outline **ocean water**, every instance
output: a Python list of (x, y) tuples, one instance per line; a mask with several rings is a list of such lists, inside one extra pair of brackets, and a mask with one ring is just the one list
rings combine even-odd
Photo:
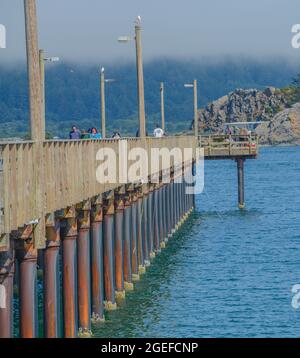
[(167, 247), (156, 259), (136, 287), (134, 292), (127, 294), (126, 300), (118, 311), (106, 314), (106, 323), (93, 327), (95, 337), (300, 337), (300, 311), (293, 308), (291, 304), (293, 295), (290, 291), (295, 284), (300, 284), (300, 147), (277, 147), (275, 148), (262, 148), (258, 160), (247, 160), (245, 164), (245, 182), (246, 210), (240, 211), (237, 207), (237, 182), (236, 163), (232, 161), (213, 161), (205, 163), (205, 192), (197, 196), (197, 209), (184, 226), (170, 241)]

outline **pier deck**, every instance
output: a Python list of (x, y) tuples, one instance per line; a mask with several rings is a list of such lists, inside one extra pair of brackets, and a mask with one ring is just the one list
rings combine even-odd
[(235, 159), (239, 157), (246, 159), (255, 159), (257, 156), (259, 151), (258, 142), (258, 137), (254, 134), (249, 135), (205, 135), (199, 136), (199, 146), (204, 149), (204, 153), (205, 159), (211, 160), (222, 159)]

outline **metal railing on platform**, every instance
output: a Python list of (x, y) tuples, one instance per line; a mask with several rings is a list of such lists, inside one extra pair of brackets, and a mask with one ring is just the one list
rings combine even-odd
[(244, 156), (253, 157), (257, 156), (258, 152), (258, 136), (255, 134), (251, 134), (249, 135), (203, 135), (199, 136), (198, 142), (200, 147), (204, 149), (204, 153), (205, 157), (223, 157), (221, 158), (229, 157)]

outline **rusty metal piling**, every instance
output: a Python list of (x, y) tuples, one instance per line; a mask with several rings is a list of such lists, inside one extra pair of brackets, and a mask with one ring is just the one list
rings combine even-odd
[(103, 267), (103, 216), (102, 197), (98, 196), (92, 204), (91, 217), (91, 264), (92, 298), (92, 322), (95, 323), (99, 322), (104, 321), (104, 287), (103, 280), (104, 282)]
[(124, 271), (123, 269), (124, 275), (124, 285), (125, 291), (132, 291), (133, 289), (132, 273), (131, 254), (131, 237), (132, 229), (131, 216), (132, 212), (131, 203), (132, 205), (131, 196), (131, 192), (126, 190), (126, 194), (124, 197), (124, 248), (123, 257)]
[(37, 293), (37, 251), (34, 246), (33, 233), (33, 227), (31, 226), (26, 227), (19, 240), (15, 240), (16, 248), (16, 254), (19, 264), (19, 295), (20, 317), (20, 334), (21, 338), (36, 338), (38, 335), (38, 326)]
[(149, 247), (148, 226), (150, 226), (150, 222), (148, 222), (148, 207), (149, 193), (149, 189), (148, 185), (144, 185), (143, 188), (142, 212), (142, 237), (143, 249), (144, 263), (145, 267), (151, 266), (150, 265), (150, 256)]
[(105, 300), (104, 305), (106, 310), (115, 310), (117, 307), (115, 296), (115, 285), (114, 262), (114, 239), (113, 235), (114, 229), (114, 201), (113, 194), (109, 193), (106, 197), (104, 203), (104, 225), (103, 229), (104, 243), (104, 276), (105, 296)]
[(0, 252), (0, 280), (2, 300), (5, 306), (0, 307), (0, 338), (13, 338), (13, 286), (15, 265), (14, 264), (14, 252), (13, 248), (8, 249), (10, 250), (4, 252)]
[(138, 271), (139, 275), (144, 274), (146, 269), (145, 270), (144, 257), (143, 236), (142, 230), (142, 226), (143, 206), (143, 194), (142, 189), (140, 186), (137, 191), (137, 217), (136, 222), (137, 220), (137, 243), (138, 263)]
[(139, 273), (138, 254), (137, 233), (137, 210), (138, 212), (137, 204), (137, 200), (138, 200), (136, 192), (133, 192), (132, 195), (131, 217), (131, 254), (132, 276), (132, 280), (135, 281), (139, 281), (140, 277)]
[(84, 337), (91, 336), (91, 300), (90, 293), (91, 289), (90, 284), (90, 218), (91, 202), (88, 200), (80, 205), (78, 212), (78, 218), (77, 259), (78, 275), (77, 273), (78, 285), (77, 283), (78, 291), (78, 308), (79, 336)]
[(125, 299), (124, 275), (123, 268), (124, 270), (124, 242), (123, 238), (124, 218), (124, 211), (125, 207), (123, 197), (124, 193), (119, 190), (115, 195), (115, 243), (114, 247), (115, 253), (115, 258), (116, 294), (117, 299)]
[(64, 334), (64, 338), (72, 338), (76, 337), (78, 333), (77, 320), (77, 299), (76, 284), (77, 268), (76, 264), (77, 254), (76, 244), (77, 236), (77, 223), (75, 207), (70, 207), (62, 223), (61, 237), (62, 241), (62, 258), (63, 266), (62, 270), (63, 286), (63, 312)]
[(147, 228), (148, 246), (149, 258), (152, 259), (155, 257), (154, 244), (154, 223), (153, 218), (154, 220), (153, 213), (153, 198), (154, 194), (153, 192), (154, 190), (153, 185), (149, 185), (149, 193), (147, 203)]
[(44, 260), (43, 279), (44, 283), (44, 336), (47, 338), (58, 338), (60, 333), (60, 290), (59, 267), (60, 234), (60, 221), (54, 218), (54, 214), (47, 219), (46, 226), (46, 248), (43, 250)]
[(240, 209), (244, 209), (245, 208), (244, 191), (244, 163), (245, 159), (239, 157), (239, 158), (236, 159), (237, 164), (238, 182), (238, 205)]

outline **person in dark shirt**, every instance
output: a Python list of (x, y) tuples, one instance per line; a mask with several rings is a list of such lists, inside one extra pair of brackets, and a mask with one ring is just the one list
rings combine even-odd
[(69, 134), (69, 138), (72, 139), (81, 139), (81, 133), (78, 128), (74, 125), (73, 125), (70, 133)]
[(112, 139), (120, 139), (121, 138), (121, 134), (118, 132), (114, 132), (112, 136)]

